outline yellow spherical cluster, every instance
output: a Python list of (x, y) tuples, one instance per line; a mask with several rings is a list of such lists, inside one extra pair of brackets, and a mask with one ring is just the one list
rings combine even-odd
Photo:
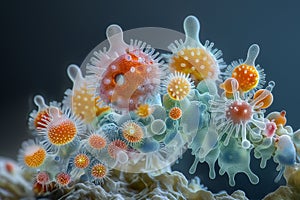
[(179, 101), (183, 100), (186, 96), (187, 97), (190, 92), (193, 88), (194, 87), (193, 83), (189, 77), (190, 76), (183, 73), (177, 72), (170, 74), (164, 82), (164, 87), (165, 87), (167, 92), (171, 99)]

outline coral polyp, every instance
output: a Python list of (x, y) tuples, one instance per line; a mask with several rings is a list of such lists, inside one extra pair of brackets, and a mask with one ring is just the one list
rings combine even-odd
[(267, 113), (266, 109), (272, 105), (275, 82), (270, 80), (265, 87), (265, 75), (263, 69), (254, 64), (260, 49), (257, 44), (250, 45), (246, 61), (233, 62), (225, 69), (221, 51), (213, 48), (213, 43), (206, 42), (203, 46), (199, 40), (200, 23), (196, 17), (188, 16), (184, 21), (185, 41), (177, 40), (168, 47), (172, 52), (161, 57), (146, 43), (133, 39), (128, 45), (123, 39), (124, 34), (120, 26), (114, 24), (109, 26), (106, 31), (109, 49), (97, 46), (87, 57), (80, 68), (71, 64), (66, 70), (73, 83), (72, 89), (66, 91), (62, 106), (57, 102), (50, 102), (48, 106), (41, 95), (34, 96), (34, 102), (38, 108), (30, 114), (28, 125), (36, 139), (23, 143), (18, 158), (20, 166), (36, 173), (34, 187), (38, 194), (47, 193), (53, 184), (62, 189), (82, 181), (88, 181), (97, 185), (110, 181), (110, 171), (119, 171), (121, 179), (126, 173), (147, 173), (157, 175), (169, 170), (171, 165), (181, 157), (188, 147), (196, 159), (188, 172), (195, 173), (199, 162), (206, 162), (209, 167), (209, 176), (212, 180), (216, 177), (215, 166), (219, 165), (219, 175), (228, 174), (230, 186), (235, 186), (235, 174), (245, 173), (253, 185), (259, 183), (259, 177), (251, 170), (252, 152), (255, 158), (260, 160), (260, 168), (266, 167), (268, 160), (272, 158), (277, 165), (278, 175), (274, 181), (279, 181), (285, 170), (299, 164), (300, 140), (300, 132), (287, 125), (286, 111)]

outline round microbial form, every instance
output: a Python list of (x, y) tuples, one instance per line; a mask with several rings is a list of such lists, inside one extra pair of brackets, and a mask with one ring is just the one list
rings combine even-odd
[(177, 120), (181, 118), (182, 114), (182, 110), (178, 107), (174, 107), (170, 109), (169, 113), (169, 117), (173, 120)]
[(259, 46), (256, 44), (252, 44), (249, 48), (246, 61), (244, 62), (239, 62), (235, 61), (230, 65), (228, 67), (225, 72), (225, 77), (226, 79), (230, 77), (234, 78), (238, 81), (239, 85), (239, 90), (244, 93), (248, 92), (254, 89), (261, 89), (265, 82), (265, 75), (259, 65), (255, 66), (255, 61), (259, 53)]
[(237, 79), (240, 84), (240, 89), (244, 92), (246, 92), (250, 90), (255, 88), (258, 84), (259, 80), (259, 76), (258, 72), (254, 66), (250, 66), (245, 64), (233, 68), (235, 69), (232, 72), (232, 77), (236, 79)]
[(36, 182), (42, 185), (45, 185), (49, 183), (50, 182), (50, 178), (49, 173), (45, 171), (40, 171), (42, 172), (38, 172), (35, 177)]
[(77, 154), (74, 158), (74, 166), (79, 169), (83, 169), (87, 168), (90, 162), (90, 161), (89, 157), (85, 154), (83, 153), (79, 153), (81, 154)]
[(166, 125), (164, 121), (160, 119), (157, 119), (153, 121), (150, 126), (151, 131), (156, 135), (160, 135), (163, 134), (166, 130)]
[(50, 147), (55, 149), (55, 148), (72, 143), (77, 136), (77, 135), (82, 133), (83, 132), (85, 128), (81, 121), (76, 116), (72, 115), (68, 110), (66, 114), (62, 113), (59, 109), (55, 107), (50, 107), (49, 110), (50, 117), (50, 121), (45, 123), (45, 128), (40, 129), (39, 131), (44, 138), (44, 142)]
[[(220, 88), (224, 89), (226, 93), (233, 94), (233, 91), (232, 82), (236, 80), (235, 78), (227, 78), (224, 82), (220, 84)], [(239, 89), (239, 85), (237, 81), (236, 86), (236, 88)]]
[(137, 115), (142, 118), (144, 118), (148, 117), (152, 114), (153, 110), (150, 106), (149, 104), (142, 104), (140, 105), (139, 105), (136, 111)]
[(89, 175), (91, 179), (91, 181), (95, 183), (95, 184), (99, 184), (106, 178), (108, 174), (108, 170), (106, 166), (103, 164), (99, 162), (94, 162), (91, 166), (89, 170)]
[(110, 44), (109, 50), (104, 52), (100, 51), (95, 53), (87, 67), (87, 68), (92, 80), (96, 80), (90, 84), (91, 86), (100, 85), (97, 92), (101, 98), (102, 101), (118, 111), (128, 111), (136, 110), (139, 104), (145, 103), (147, 99), (155, 95), (160, 89), (160, 80), (164, 72), (161, 62), (160, 64), (161, 57), (158, 57), (158, 53), (148, 45), (147, 47), (145, 43), (138, 41), (131, 41), (130, 46), (123, 41), (123, 33), (121, 28), (117, 25), (112, 25), (107, 28), (107, 37)]
[(65, 172), (62, 172), (58, 173), (55, 177), (55, 179), (59, 186), (62, 187), (66, 186), (71, 182), (71, 178), (70, 174), (69, 174)]
[(100, 150), (104, 148), (105, 148), (105, 147), (107, 143), (106, 139), (105, 137), (95, 133), (91, 134), (88, 138), (88, 143), (91, 148), (96, 150)]
[(218, 80), (220, 72), (220, 68), (223, 68), (223, 59), (219, 58), (222, 56), (222, 52), (216, 49), (213, 49), (213, 43), (206, 42), (203, 46), (199, 40), (200, 24), (197, 18), (193, 16), (188, 16), (184, 22), (184, 29), (186, 37), (185, 42), (179, 41), (175, 41), (175, 44), (172, 43), (169, 47), (173, 54), (169, 59), (170, 65), (171, 70), (177, 71), (186, 74), (190, 74), (192, 79), (197, 83), (203, 80), (211, 79), (212, 80)]
[(137, 123), (133, 121), (128, 121), (123, 124), (121, 129), (122, 131), (123, 137), (130, 143), (136, 143), (141, 142), (144, 136), (144, 132), (142, 127)]
[[(243, 148), (248, 149), (251, 145), (250, 141), (247, 138), (247, 133), (251, 135), (253, 139), (260, 137), (260, 133), (265, 130), (265, 123), (263, 118), (253, 117), (260, 114), (262, 104), (258, 103), (267, 97), (269, 93), (263, 92), (253, 100), (243, 99), (239, 96), (240, 92), (239, 93), (238, 88), (239, 82), (235, 79), (231, 79), (231, 85), (233, 93), (233, 99), (222, 98), (220, 99), (215, 99), (210, 101), (210, 110), (212, 113), (212, 118), (216, 127), (218, 134), (218, 140), (223, 140), (225, 147), (232, 136), (238, 138), (240, 134), (242, 140), (241, 144)], [(271, 91), (274, 85), (271, 82), (266, 89)], [(227, 135), (224, 140), (223, 137), (226, 133)]]
[(281, 125), (283, 126), (285, 125), (287, 120), (286, 117), (286, 112), (287, 111), (283, 110), (280, 112), (272, 112), (269, 114), (268, 114), (266, 118), (272, 122), (274, 122), (277, 126), (277, 127)]
[(19, 162), (23, 167), (30, 168), (37, 168), (41, 167), (44, 163), (46, 159), (47, 155), (47, 152), (44, 147), (38, 144), (39, 143), (32, 140), (30, 140), (28, 141), (23, 142), (22, 147), (19, 152), (19, 154), (18, 158)]
[(75, 137), (77, 133), (76, 126), (71, 120), (66, 119), (64, 120), (63, 120), (56, 125), (52, 125), (48, 130), (48, 136), (50, 143), (54, 144), (55, 145), (64, 145), (70, 143)]
[(175, 72), (173, 75), (173, 73), (169, 75), (163, 83), (163, 88), (164, 86), (165, 90), (172, 100), (180, 101), (182, 100), (189, 95), (190, 91), (194, 88), (194, 84), (193, 83), (189, 77), (189, 75), (184, 74), (180, 72)]
[(117, 154), (121, 151), (127, 151), (127, 145), (124, 141), (117, 139), (115, 140), (110, 143), (109, 144), (107, 149), (108, 153), (111, 158), (115, 159), (117, 158)]
[(265, 93), (266, 97), (261, 100), (257, 102), (257, 105), (261, 105), (260, 106), (261, 109), (265, 109), (269, 107), (272, 104), (273, 100), (273, 93), (272, 95), (271, 91), (265, 89), (261, 89), (257, 91), (254, 94), (253, 98), (254, 100), (260, 96), (264, 93)]

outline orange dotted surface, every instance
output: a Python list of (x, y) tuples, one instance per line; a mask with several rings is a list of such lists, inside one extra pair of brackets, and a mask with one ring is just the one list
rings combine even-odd
[(50, 143), (54, 144), (55, 145), (63, 145), (67, 144), (72, 141), (75, 137), (77, 133), (77, 130), (75, 125), (72, 121), (67, 119), (62, 121), (56, 125), (51, 125), (48, 130), (48, 136)]
[(216, 62), (209, 52), (202, 48), (185, 48), (178, 52), (177, 55), (173, 56), (173, 57), (170, 63), (170, 66), (173, 70), (185, 73), (186, 74), (190, 74), (194, 81), (198, 82), (205, 79), (216, 79), (218, 75), (218, 67)]
[(243, 64), (234, 68), (234, 69), (232, 72), (232, 77), (236, 79), (238, 81), (239, 85), (239, 89), (244, 92), (246, 92), (254, 88), (258, 85), (259, 80), (259, 76), (258, 72), (254, 66), (251, 66)]

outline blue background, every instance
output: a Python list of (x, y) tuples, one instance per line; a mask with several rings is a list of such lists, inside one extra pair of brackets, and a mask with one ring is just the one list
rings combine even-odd
[[(1, 61), (0, 90), (0, 108), (1, 112), (0, 119), (0, 155), (15, 158), (22, 141), (29, 137), (27, 126), (28, 115), (34, 107), (32, 99), (35, 94), (43, 94), (47, 100), (61, 100), (66, 88), (71, 87), (71, 82), (66, 75), (66, 67), (73, 63), (80, 65), (88, 53), (99, 43), (105, 39), (105, 28), (112, 23), (118, 23), (124, 30), (142, 27), (163, 27), (183, 32), (182, 23), (186, 16), (192, 14), (198, 17), (201, 22), (201, 41), (209, 40), (215, 42), (217, 48), (221, 49), (224, 53), (223, 57), (227, 64), (239, 58), (245, 58), (248, 47), (253, 43), (258, 43), (262, 49), (257, 61), (265, 70), (268, 81), (273, 80), (277, 83), (274, 92), (274, 102), (267, 112), (284, 109), (287, 111), (288, 123), (295, 129), (299, 129), (299, 105), (300, 101), (299, 88), (299, 71), (300, 20), (300, 1), (243, 1), (239, 0), (221, 1), (214, 0), (162, 1), (99, 1), (60, 1), (56, 0), (40, 1), (8, 1), (1, 1), (0, 13), (1, 27), (0, 35)], [(275, 166), (269, 161), (266, 169), (260, 170), (258, 160), (252, 160), (252, 169), (259, 174), (261, 182), (257, 185), (251, 185), (245, 175), (241, 174), (236, 177), (236, 187), (229, 187), (227, 176), (220, 176), (213, 180), (208, 179), (208, 168), (206, 164), (198, 166), (197, 174), (204, 185), (214, 192), (225, 190), (231, 192), (237, 189), (241, 189), (245, 191), (250, 199), (260, 199), (269, 192), (275, 190), (279, 185), (272, 182), (276, 175)], [(193, 177), (187, 172), (194, 159), (188, 151), (182, 160), (173, 167), (185, 173), (189, 178)], [(279, 184), (284, 184), (283, 179)]]

